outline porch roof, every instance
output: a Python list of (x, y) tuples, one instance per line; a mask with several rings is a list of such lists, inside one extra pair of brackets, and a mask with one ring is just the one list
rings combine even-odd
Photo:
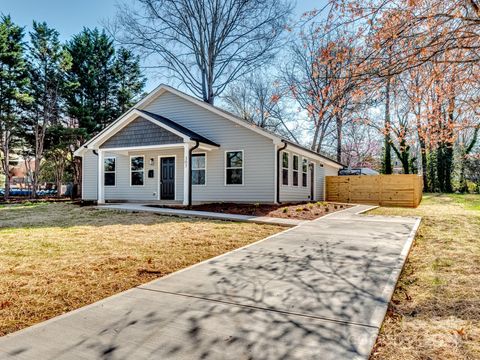
[(194, 141), (198, 141), (199, 142), (217, 147), (220, 147), (220, 145), (191, 130), (169, 119), (159, 115), (144, 110), (136, 109), (140, 112), (154, 119), (162, 124), (175, 130), (189, 138)]

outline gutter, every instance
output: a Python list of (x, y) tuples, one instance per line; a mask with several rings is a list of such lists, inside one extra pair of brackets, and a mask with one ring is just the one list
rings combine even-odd
[(284, 144), (284, 146), (278, 149), (277, 150), (277, 179), (276, 190), (276, 201), (279, 205), (281, 203), (280, 200), (280, 155), (281, 151), (285, 150), (287, 148), (288, 144), (284, 141), (282, 139), (282, 141)]
[(188, 187), (189, 187), (188, 202), (187, 206), (190, 207), (192, 204), (192, 173), (193, 175), (192, 166), (192, 152), (198, 148), (199, 146), (199, 141), (197, 140), (195, 140), (196, 143), (194, 147), (192, 147), (189, 151), (189, 162), (188, 160), (189, 168)]

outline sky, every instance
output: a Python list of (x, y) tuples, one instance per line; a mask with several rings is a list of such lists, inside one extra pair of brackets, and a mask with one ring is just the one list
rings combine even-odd
[[(85, 27), (101, 27), (104, 21), (114, 17), (118, 0), (0, 0), (0, 13), (5, 15), (9, 14), (17, 25), (25, 26), (28, 32), (31, 28), (32, 20), (41, 21), (45, 21), (49, 26), (58, 30), (63, 41), (67, 40), (73, 35), (80, 32)], [(298, 15), (319, 6), (318, 4), (323, 0), (297, 0), (295, 9)], [(150, 91), (162, 81), (153, 78), (147, 74), (148, 81), (145, 90)]]

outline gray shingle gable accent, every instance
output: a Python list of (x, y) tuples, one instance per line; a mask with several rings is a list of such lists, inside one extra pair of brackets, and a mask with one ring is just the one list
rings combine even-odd
[(183, 139), (179, 136), (159, 126), (144, 118), (138, 117), (103, 143), (100, 147), (101, 149), (116, 148), (131, 147), (155, 145), (183, 143)]

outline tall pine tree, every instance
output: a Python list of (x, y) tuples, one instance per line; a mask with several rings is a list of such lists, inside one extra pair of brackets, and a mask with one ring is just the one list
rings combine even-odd
[(120, 48), (117, 53), (114, 69), (115, 78), (117, 85), (116, 93), (118, 116), (125, 112), (132, 106), (133, 106), (136, 99), (141, 93), (145, 85), (146, 79), (141, 73), (139, 56), (135, 56), (132, 52), (124, 48)]
[(22, 28), (14, 24), (9, 16), (2, 16), (0, 20), (0, 140), (1, 166), (6, 178), (4, 199), (8, 200), (10, 188), (10, 183), (9, 168), (11, 147), (13, 142), (21, 127), (20, 122), (24, 106), (28, 104), (30, 100), (26, 89), (29, 82), (26, 62), (24, 58), (24, 50), (25, 46), (23, 42), (24, 32)]
[(114, 75), (115, 51), (112, 40), (104, 33), (96, 29), (85, 29), (79, 34), (74, 36), (72, 40), (66, 45), (72, 59), (72, 66), (68, 76), (70, 81), (76, 85), (67, 95), (67, 110), (69, 115), (77, 121), (80, 128), (86, 129), (87, 134), (92, 135), (97, 133), (114, 120), (116, 112), (115, 105), (115, 79)]
[(62, 114), (63, 96), (67, 87), (66, 74), (71, 66), (71, 59), (70, 55), (64, 48), (59, 40), (59, 33), (55, 30), (48, 27), (46, 23), (38, 23), (33, 21), (33, 32), (30, 33), (31, 39), (31, 45), (29, 49), (30, 87), (30, 94), (33, 100), (29, 113), (27, 125), (27, 130), (34, 156), (35, 164), (32, 174), (32, 186), (35, 191), (37, 189), (41, 163), (44, 155), (45, 137), (49, 127), (60, 123)]

